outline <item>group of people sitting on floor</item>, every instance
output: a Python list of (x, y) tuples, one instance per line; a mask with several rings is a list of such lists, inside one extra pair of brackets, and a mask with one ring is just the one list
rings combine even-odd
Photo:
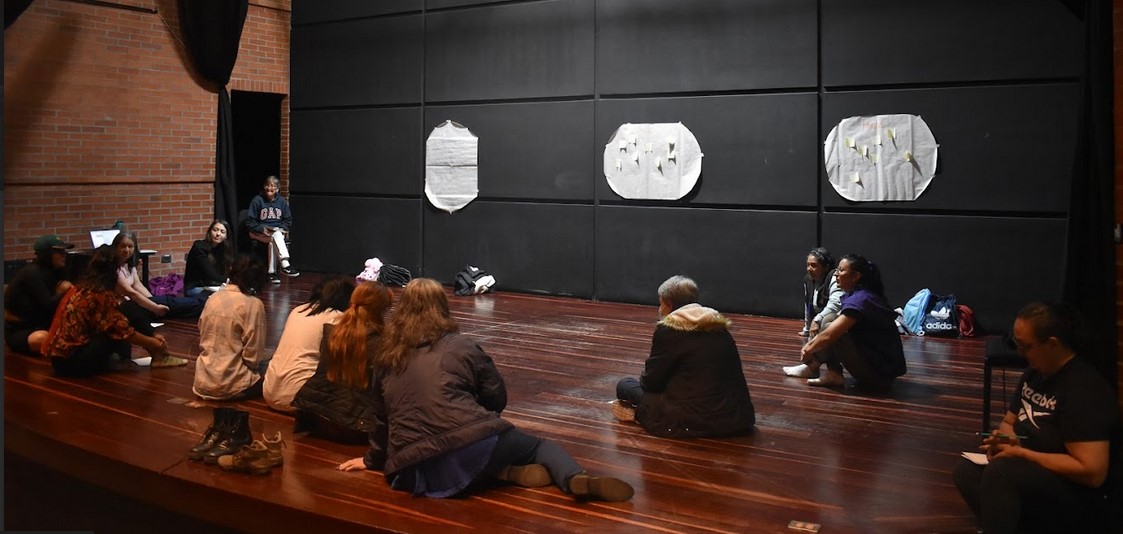
[[(188, 262), (202, 276), (188, 282), (188, 296), (200, 287), (226, 283), (203, 303), (199, 324), (201, 352), (195, 366), (194, 393), (208, 400), (240, 400), (262, 395), (272, 409), (295, 414), (296, 428), (330, 440), (370, 443), (367, 455), (340, 464), (340, 471), (381, 470), (391, 487), (417, 495), (448, 498), (495, 479), (530, 487), (554, 484), (577, 499), (628, 500), (633, 487), (618, 478), (590, 476), (557, 443), (523, 433), (501, 416), (507, 400), (505, 382), (488, 354), (460, 331), (450, 312), (445, 289), (436, 281), (419, 277), (407, 284), (395, 306), (389, 289), (373, 281), (357, 285), (351, 277), (329, 276), (314, 286), (308, 301), (291, 310), (276, 351), (265, 356), (265, 307), (257, 296), (268, 280), (261, 261), (244, 255), (231, 262), (221, 246), (227, 227), (217, 220), (192, 248)], [(1034, 303), (1021, 310), (1014, 325), (1014, 341), (1030, 365), (999, 428), (982, 440), (990, 465), (962, 464), (955, 474), (956, 485), (989, 532), (1012, 532), (1038, 526), (1104, 525), (1109, 519), (1123, 478), (1119, 411), (1111, 387), (1079, 354), (1078, 317), (1068, 306)], [(36, 242), (37, 259), (12, 284), (40, 288), (32, 294), (7, 293), (6, 332), (12, 349), (47, 354), (59, 375), (83, 376), (128, 360), (129, 343), (141, 345), (155, 358), (168, 358), (166, 341), (135, 326), (133, 317), (165, 316), (191, 304), (185, 300), (155, 298), (137, 286), (129, 255), (136, 244), (124, 236), (108, 251), (96, 252), (84, 277), (72, 287), (61, 274), (68, 245), (53, 235)], [(716, 310), (700, 305), (695, 281), (674, 275), (658, 287), (659, 317), (642, 375), (619, 380), (612, 414), (622, 421), (634, 421), (653, 435), (674, 438), (734, 436), (751, 432), (757, 419), (728, 320)], [(782, 371), (814, 386), (843, 387), (845, 370), (863, 390), (882, 392), (907, 371), (902, 346), (877, 265), (858, 255), (844, 255), (836, 264), (828, 251), (818, 247), (808, 254), (801, 362)], [(38, 329), (55, 306), (59, 311), (48, 336)]]

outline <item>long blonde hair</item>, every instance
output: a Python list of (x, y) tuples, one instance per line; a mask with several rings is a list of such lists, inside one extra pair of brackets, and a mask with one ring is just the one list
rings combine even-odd
[(381, 339), (382, 347), (375, 359), (375, 365), (380, 368), (397, 372), (403, 371), (408, 365), (408, 358), (414, 349), (435, 342), (446, 334), (458, 332), (458, 324), (450, 315), (448, 301), (443, 287), (437, 281), (427, 278), (415, 278), (406, 285), (395, 310)]
[(328, 342), (328, 352), (322, 356), (326, 359), (327, 379), (332, 382), (359, 389), (364, 389), (370, 385), (370, 363), (367, 356), (368, 335), (373, 334), (379, 335), (383, 332), (385, 313), (392, 305), (392, 293), (387, 287), (375, 282), (367, 282), (357, 286), (351, 295), (349, 306), (332, 329)]

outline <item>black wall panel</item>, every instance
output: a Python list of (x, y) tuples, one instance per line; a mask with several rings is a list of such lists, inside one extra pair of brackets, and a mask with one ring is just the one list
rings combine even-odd
[(292, 41), (290, 90), (292, 108), (413, 103), (421, 102), (421, 82), (423, 59), (422, 15), (401, 16), (358, 20), (332, 24), (292, 28)]
[(501, 198), (555, 200), (593, 200), (593, 101), (566, 101), (561, 102), (521, 103), (457, 106), (430, 106), (425, 109), (425, 138), (445, 120), (452, 120), (466, 127), (479, 138), (479, 196), (486, 198)]
[(400, 265), (415, 273), (419, 271), (421, 258), (420, 201), (415, 199), (385, 199), (293, 194), (290, 198), (293, 214), (291, 254), (293, 263), (300, 269), (315, 272), (334, 272), (357, 274), (363, 270), (366, 258), (377, 257), (384, 262)]
[(454, 7), (478, 5), (504, 2), (508, 0), (425, 0), (425, 4), (426, 8), (431, 10)]
[(294, 110), (291, 115), (290, 191), (318, 193), (358, 193), (392, 195), (417, 195), (421, 194), (422, 136), (420, 129), (421, 107), (342, 110)]
[(870, 214), (827, 214), (823, 218), (823, 243), (838, 257), (851, 252), (860, 254), (875, 262), (881, 270), (890, 304), (900, 308), (919, 290), (926, 287), (937, 293), (955, 293), (959, 302), (972, 307), (979, 323), (989, 329), (1009, 330), (1018, 309), (1032, 300), (1059, 300), (1063, 270), (1066, 223), (1064, 219), (1049, 219)]
[[(940, 146), (937, 175), (916, 202), (890, 202), (891, 207), (908, 210), (955, 209), (1063, 212), (1068, 210), (1070, 184), (1075, 152), (1079, 91), (1078, 84), (1051, 84), (1047, 85), (830, 93), (823, 97), (822, 128), (824, 137), (840, 121), (848, 116), (902, 113), (920, 115), (930, 127)], [(884, 203), (853, 203), (842, 198), (827, 181), (825, 169), (820, 169), (823, 204), (827, 206), (870, 206)]]
[(597, 209), (596, 250), (597, 296), (602, 299), (656, 304), (658, 285), (672, 275), (681, 274), (691, 277), (698, 283), (701, 303), (729, 312), (749, 312), (777, 316), (794, 317), (801, 314), (801, 281), (805, 273), (806, 252), (815, 245), (816, 214), (807, 212), (757, 211), (609, 206)]
[(592, 0), (553, 0), (547, 1), (438, 12), (427, 15), (425, 33), (425, 99), (431, 102), (591, 95), (593, 91), (594, 13)]
[[(673, 273), (685, 273), (700, 281), (703, 302), (725, 311), (797, 317), (805, 252), (820, 242), (837, 253), (863, 252), (884, 267), (892, 305), (901, 305), (920, 287), (956, 294), (975, 309), (984, 327), (1004, 328), (1024, 301), (1059, 297), (1079, 108), (1084, 23), (1054, 0), (387, 0), (302, 2), (293, 14), (291, 100), (291, 198), (295, 216), (293, 255), (298, 268), (356, 273), (371, 256), (447, 282), (467, 262), (493, 270), (502, 289), (654, 304), (657, 285)], [(821, 154), (826, 133), (846, 116), (898, 113), (922, 115), (940, 143), (939, 171), (926, 192), (915, 202), (855, 203), (842, 199), (827, 182)], [(682, 122), (697, 136), (704, 154), (701, 182), (683, 200), (631, 202), (614, 195), (603, 176), (603, 147), (618, 126), (629, 123)], [(433, 208), (422, 194), (424, 143), (432, 128), (448, 118), (466, 125), (480, 138), (480, 198), (452, 215)]]
[(324, 22), (417, 11), (422, 10), (422, 0), (297, 0), (292, 3), (292, 22), (293, 26)]
[(600, 94), (625, 94), (689, 91), (808, 87), (817, 86), (817, 20), (815, 0), (598, 0), (597, 5), (597, 89)]
[(1082, 23), (1059, 0), (947, 0), (922, 2), (891, 0), (831, 0), (822, 3), (822, 77), (825, 86), (1044, 78), (1081, 75)]
[(592, 297), (593, 281), (593, 244), (589, 238), (593, 233), (593, 207), (585, 206), (533, 203), (516, 203), (475, 201), (456, 213), (450, 214), (425, 206), (424, 253), (425, 275), (450, 285), (455, 274), (467, 264), (485, 268), (497, 278), (496, 289), (586, 297)]
[(597, 106), (596, 144), (596, 164), (598, 197), (603, 200), (624, 200), (611, 190), (603, 173), (603, 154), (606, 143), (619, 126), (625, 123), (648, 123), (681, 122), (695, 134), (703, 153), (701, 177), (693, 192), (679, 202), (717, 204), (813, 206), (818, 202), (814, 184), (817, 174), (817, 154), (822, 144), (816, 142), (817, 95), (809, 94), (730, 96), (612, 100), (601, 101)]

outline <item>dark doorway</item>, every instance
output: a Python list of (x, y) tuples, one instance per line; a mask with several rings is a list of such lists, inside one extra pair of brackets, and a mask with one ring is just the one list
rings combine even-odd
[(271, 175), (280, 176), (281, 132), (281, 103), (285, 96), (280, 94), (239, 91), (232, 91), (231, 101), (233, 124), (235, 174), (237, 186), (237, 205), (242, 209), (247, 208), (251, 199), (260, 189), (265, 177)]

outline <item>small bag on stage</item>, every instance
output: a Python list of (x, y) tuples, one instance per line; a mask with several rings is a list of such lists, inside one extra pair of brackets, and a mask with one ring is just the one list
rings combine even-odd
[(924, 335), (923, 325), (925, 315), (929, 309), (929, 305), (932, 297), (929, 289), (925, 288), (917, 292), (905, 305), (902, 312), (903, 322), (909, 333), (916, 335)]
[(383, 285), (395, 287), (404, 287), (412, 278), (410, 271), (401, 266), (390, 264), (383, 264), (379, 271), (378, 279)]
[(454, 291), (457, 296), (466, 296), (484, 293), (491, 289), (495, 282), (495, 278), (483, 269), (470, 265), (466, 265), (464, 269), (457, 274), (454, 279)]
[(926, 336), (949, 337), (958, 337), (960, 333), (960, 326), (955, 294), (946, 295), (932, 295), (927, 312), (923, 318), (923, 332)]

